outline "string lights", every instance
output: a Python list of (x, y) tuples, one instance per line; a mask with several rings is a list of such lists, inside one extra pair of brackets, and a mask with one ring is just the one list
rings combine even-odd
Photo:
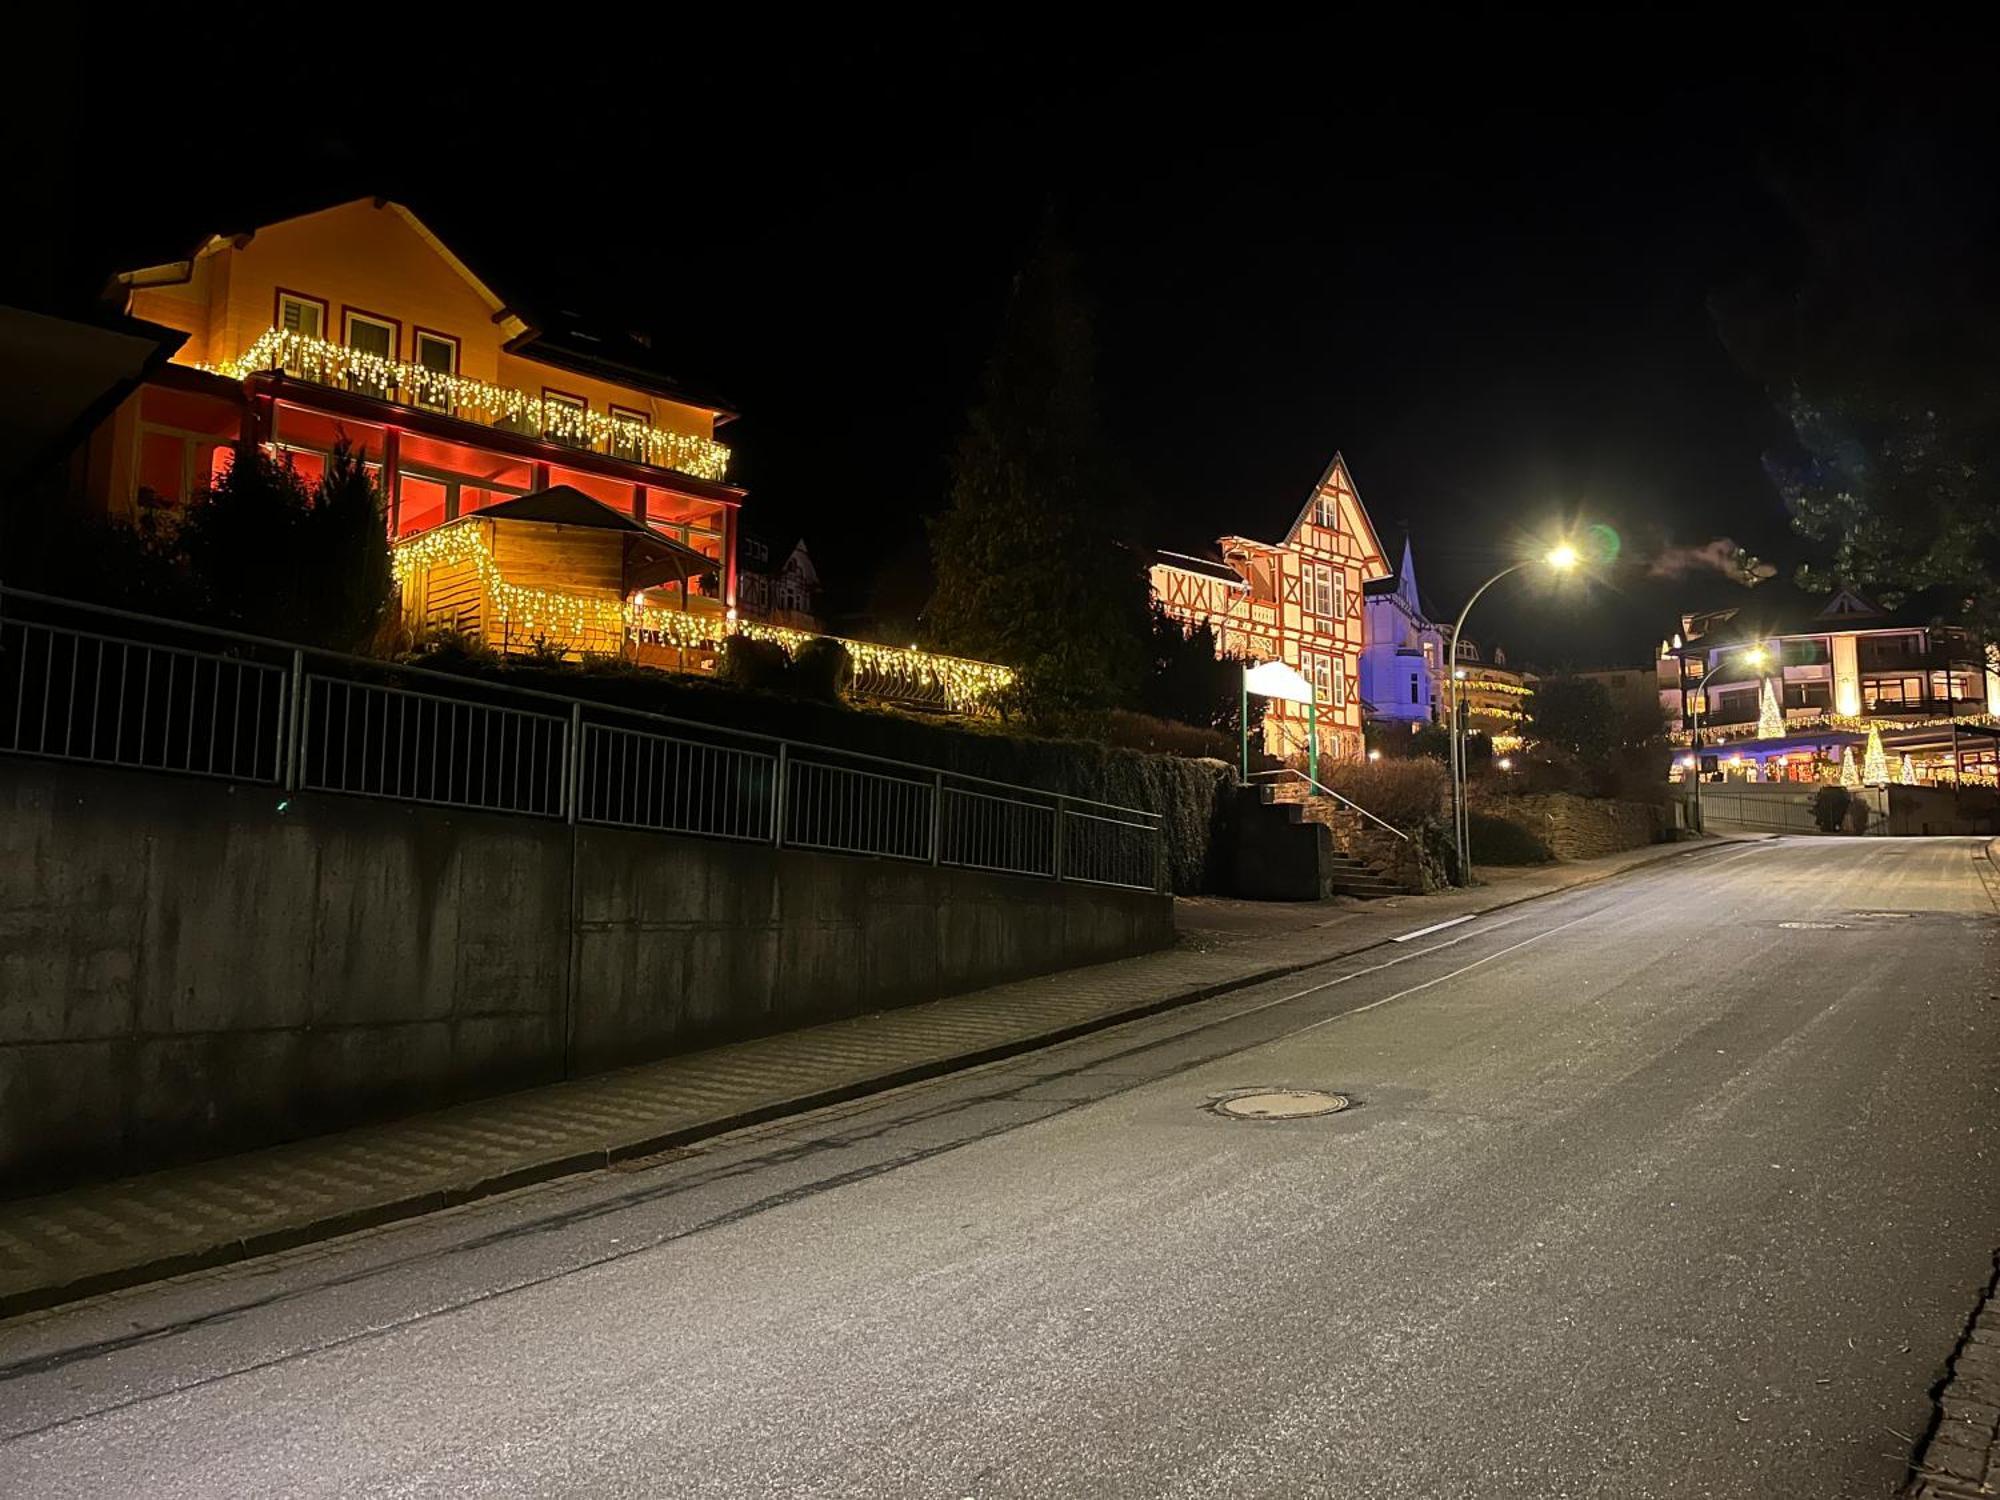
[[(1863, 733), (1873, 726), (1894, 730), (1947, 728), (1955, 723), (1962, 727), (2000, 727), (2000, 717), (1992, 714), (1965, 714), (1954, 717), (1872, 717), (1828, 712), (1824, 714), (1788, 720), (1785, 727), (1788, 734), (1821, 729)], [(1730, 743), (1733, 726), (1717, 727), (1704, 721), (1702, 733), (1709, 744)], [(1690, 744), (1691, 736), (1688, 730), (1675, 730), (1668, 735), (1671, 743), (1683, 746)], [(1759, 738), (1749, 729), (1734, 729), (1737, 737)]]
[(263, 371), (280, 370), (317, 383), (341, 384), (420, 407), (449, 412), (493, 426), (512, 426), (580, 445), (643, 454), (646, 463), (719, 483), (725, 478), (730, 454), (728, 447), (704, 436), (673, 431), (587, 409), (571, 402), (541, 399), (518, 390), (413, 363), (398, 361), (294, 332), (271, 328), (262, 333), (238, 359), (207, 368), (237, 381)]
[(679, 648), (713, 650), (731, 633), (776, 643), (789, 652), (816, 638), (835, 639), (846, 649), (865, 692), (940, 698), (957, 711), (974, 712), (1014, 683), (1017, 674), (1002, 665), (915, 650), (831, 637), (761, 623), (648, 605), (638, 594), (627, 600), (511, 583), (500, 572), (480, 525), (451, 522), (396, 544), (393, 555), (394, 578), (406, 596), (412, 579), (433, 569), (470, 565), (484, 596), (504, 629), (502, 639), (528, 641), (541, 637), (580, 652), (619, 649), (629, 638)]

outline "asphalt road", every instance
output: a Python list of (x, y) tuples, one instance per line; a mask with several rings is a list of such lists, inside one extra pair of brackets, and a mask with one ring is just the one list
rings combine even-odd
[[(666, 1160), (541, 1187), (413, 1223), (0, 1325), (0, 1492), (10, 1495), (1199, 1496), (1889, 1496), (1901, 1480), (1939, 1379), (2000, 1247), (2000, 885), (1971, 841), (1783, 840), (1698, 853), (1031, 1056), (736, 1136)], [(1260, 1084), (1338, 1089), (1354, 1107), (1314, 1121), (1231, 1122), (1209, 1108), (1218, 1096)]]

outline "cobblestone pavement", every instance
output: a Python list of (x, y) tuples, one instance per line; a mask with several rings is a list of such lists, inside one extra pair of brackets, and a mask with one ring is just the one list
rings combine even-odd
[(1478, 889), (1381, 901), (1273, 905), (1202, 899), (1180, 903), (1181, 942), (1170, 950), (728, 1046), (203, 1163), (0, 1205), (0, 1316), (290, 1247), (662, 1149), (762, 1120), (983, 1061), (1331, 960), (1426, 926), (1607, 878), (1642, 864), (1718, 845), (1714, 839), (1535, 869), (1494, 872)]
[[(1990, 1286), (1953, 1360), (1939, 1395), (1935, 1423), (1922, 1449), (1908, 1493), (1910, 1500), (1964, 1500), (1968, 1497), (2000, 1495), (2000, 1287)], [(2000, 871), (2000, 838), (1986, 849), (1995, 871)], [(2000, 891), (2000, 882), (1989, 877), (1989, 889)]]

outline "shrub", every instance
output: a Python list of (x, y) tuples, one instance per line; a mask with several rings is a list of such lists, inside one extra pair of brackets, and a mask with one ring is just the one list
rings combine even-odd
[(793, 658), (786, 688), (798, 696), (822, 703), (841, 703), (853, 682), (854, 672), (851, 656), (839, 641), (823, 637), (814, 637), (799, 646)]
[(776, 642), (759, 640), (740, 634), (733, 634), (724, 642), (719, 670), (721, 680), (737, 687), (759, 691), (778, 692), (784, 689), (790, 664), (787, 654)]
[(1114, 710), (1104, 715), (1099, 737), (1108, 745), (1152, 753), (1233, 763), (1240, 755), (1241, 745), (1236, 736), (1211, 728), (1124, 710)]
[(1846, 818), (1853, 799), (1846, 788), (1836, 785), (1827, 785), (1818, 789), (1812, 802), (1812, 813), (1816, 825), (1824, 833), (1837, 833)]
[(1475, 865), (1508, 866), (1547, 863), (1553, 859), (1553, 853), (1542, 839), (1519, 823), (1478, 810), (1468, 810), (1468, 831), (1471, 856)]
[(1863, 797), (1853, 797), (1847, 810), (1846, 817), (1847, 825), (1852, 832), (1858, 835), (1866, 834), (1872, 812), (1871, 804)]
[(1407, 832), (1444, 819), (1448, 796), (1448, 776), (1445, 768), (1428, 758), (1386, 759), (1379, 761), (1347, 761), (1321, 764), (1321, 782), (1396, 828)]

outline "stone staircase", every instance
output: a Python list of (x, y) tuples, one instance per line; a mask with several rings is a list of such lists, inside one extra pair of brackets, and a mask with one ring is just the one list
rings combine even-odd
[(1328, 893), (1367, 899), (1413, 893), (1419, 888), (1397, 877), (1381, 863), (1359, 852), (1365, 843), (1359, 836), (1364, 819), (1329, 796), (1312, 793), (1304, 782), (1287, 780), (1260, 785), (1259, 796), (1265, 804), (1287, 807), (1293, 822), (1318, 822), (1330, 830), (1335, 848), (1330, 860), (1322, 866), (1322, 881)]

